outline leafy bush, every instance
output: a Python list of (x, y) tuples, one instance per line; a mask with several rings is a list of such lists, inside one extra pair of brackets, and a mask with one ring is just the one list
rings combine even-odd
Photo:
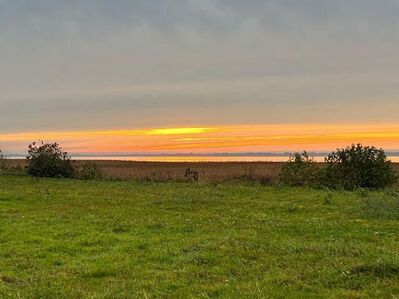
[(306, 152), (301, 153), (295, 153), (282, 167), (280, 175), (280, 179), (283, 184), (290, 186), (321, 186), (334, 189), (341, 188), (348, 190), (363, 188), (382, 188), (391, 186), (396, 182), (397, 177), (390, 161), (388, 160), (384, 151), (371, 146), (364, 146), (357, 144), (342, 149), (338, 149), (330, 154), (326, 158), (324, 167), (318, 167), (317, 163), (310, 159)]
[(89, 161), (78, 167), (75, 171), (75, 177), (79, 179), (86, 180), (100, 180), (103, 176), (103, 175), (101, 171), (94, 162)]
[(289, 161), (283, 164), (280, 174), (280, 180), (282, 184), (290, 186), (312, 186), (316, 184), (318, 176), (319, 168), (314, 160), (310, 158), (306, 151), (302, 153), (295, 153), (290, 157)]
[(71, 163), (71, 159), (67, 152), (63, 152), (59, 145), (56, 143), (45, 143), (42, 141), (38, 143), (34, 142), (28, 146), (27, 167), (26, 165), (27, 173), (30, 175), (40, 177), (46, 177), (69, 178), (73, 176), (73, 168)]
[(338, 149), (330, 154), (326, 159), (326, 165), (321, 172), (320, 180), (322, 185), (331, 188), (343, 188), (348, 190), (352, 190), (358, 188), (382, 188), (390, 186), (394, 184), (396, 180), (396, 175), (391, 163), (387, 158), (385, 153), (382, 149), (378, 149), (372, 146), (362, 146), (361, 144), (353, 145), (342, 149)]

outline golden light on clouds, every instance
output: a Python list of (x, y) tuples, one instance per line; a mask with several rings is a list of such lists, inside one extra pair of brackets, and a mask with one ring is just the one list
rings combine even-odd
[(197, 127), (181, 127), (122, 130), (43, 132), (16, 133), (0, 134), (0, 146), (8, 152), (19, 151), (25, 151), (27, 144), (35, 140), (56, 141), (66, 149), (74, 153), (100, 153), (111, 152), (126, 153), (130, 152), (141, 153), (165, 153), (170, 152), (179, 153), (234, 152), (288, 151), (306, 150), (321, 151), (333, 149), (355, 143), (369, 144), (393, 150), (399, 150), (399, 124), (373, 125), (352, 125), (288, 124), (286, 125), (261, 125)]
[(170, 128), (156, 129), (148, 130), (145, 134), (152, 135), (180, 135), (197, 134), (213, 132), (217, 130), (216, 128), (198, 128), (192, 127), (194, 128)]

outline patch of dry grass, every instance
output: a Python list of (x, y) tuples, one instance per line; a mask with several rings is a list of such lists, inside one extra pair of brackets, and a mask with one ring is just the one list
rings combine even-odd
[[(162, 182), (173, 181), (188, 181), (184, 176), (187, 167), (199, 173), (199, 181), (216, 183), (232, 181), (248, 181), (259, 182), (265, 184), (272, 184), (277, 182), (282, 162), (150, 162), (99, 160), (95, 162), (98, 167), (107, 178), (126, 180), (132, 180)], [(18, 165), (22, 166), (26, 165), (24, 160), (7, 160), (8, 165), (14, 167)], [(394, 169), (399, 175), (399, 163), (394, 163)], [(88, 161), (74, 161), (74, 163), (83, 164)]]

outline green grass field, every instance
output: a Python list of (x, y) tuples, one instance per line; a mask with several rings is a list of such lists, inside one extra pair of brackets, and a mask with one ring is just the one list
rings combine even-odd
[(219, 184), (106, 182), (44, 179), (0, 176), (0, 298), (200, 298), (222, 297), (231, 298), (343, 298), (399, 298), (399, 194), (394, 190), (375, 192), (332, 192), (321, 190), (269, 187), (246, 184)]

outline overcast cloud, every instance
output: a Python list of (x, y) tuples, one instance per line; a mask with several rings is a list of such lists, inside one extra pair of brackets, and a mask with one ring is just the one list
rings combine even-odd
[(248, 0), (179, 0), (152, 1), (116, 0), (64, 0), (0, 0), (0, 132), (10, 132), (41, 130), (130, 128), (196, 125), (332, 122), (396, 122), (399, 109), (399, 0)]

